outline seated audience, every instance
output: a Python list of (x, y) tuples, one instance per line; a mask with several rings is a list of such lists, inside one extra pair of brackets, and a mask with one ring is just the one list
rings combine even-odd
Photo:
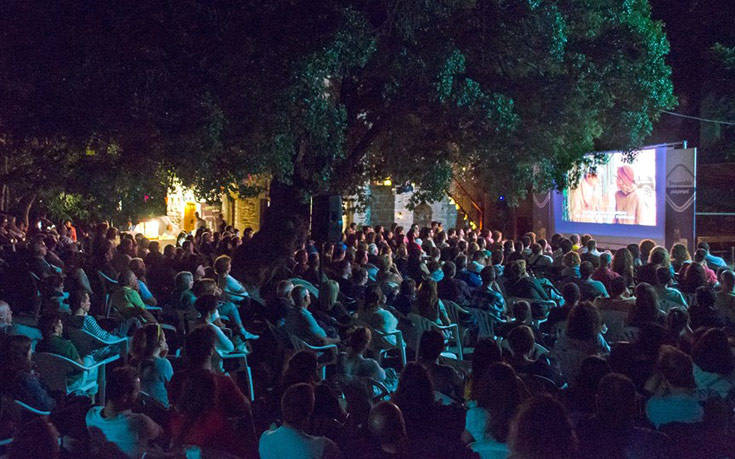
[(289, 387), (283, 395), (281, 402), (281, 410), (284, 424), (274, 430), (265, 431), (260, 438), (259, 447), (259, 454), (262, 459), (294, 457), (315, 459), (324, 458), (338, 458), (341, 454), (337, 445), (326, 437), (315, 437), (305, 433), (305, 428), (314, 409), (315, 398), (313, 387), (307, 384), (301, 383)]
[(536, 459), (549, 458), (558, 459), (576, 457), (577, 449), (577, 438), (563, 405), (549, 395), (535, 397), (527, 401), (522, 405), (511, 423), (508, 441), (510, 452), (509, 457), (529, 459)]
[(596, 355), (604, 356), (611, 351), (601, 333), (601, 320), (599, 310), (589, 302), (581, 302), (572, 308), (568, 317), (566, 330), (556, 341), (551, 352), (552, 357), (557, 360), (562, 373), (568, 380), (572, 381), (576, 379), (582, 362), (586, 357)]
[(582, 301), (593, 301), (598, 297), (609, 297), (606, 287), (602, 282), (592, 279), (591, 276), (594, 271), (594, 267), (592, 263), (587, 260), (580, 265), (580, 278), (578, 281)]
[(27, 336), (9, 336), (4, 339), (0, 356), (0, 379), (4, 393), (38, 410), (47, 411), (53, 410), (57, 402), (50, 396), (46, 388), (41, 381), (39, 376), (33, 369), (31, 346), (31, 341)]
[(120, 274), (118, 279), (119, 285), (117, 289), (113, 292), (110, 298), (110, 302), (113, 310), (117, 312), (123, 319), (137, 318), (144, 323), (152, 322), (153, 323), (157, 322), (154, 316), (146, 309), (146, 305), (141, 298), (138, 290), (139, 288), (138, 280), (133, 271), (127, 269)]
[(700, 403), (700, 399), (695, 392), (696, 384), (693, 373), (693, 363), (691, 357), (672, 346), (665, 345), (660, 348), (659, 355), (654, 374), (646, 383), (646, 389), (653, 394), (646, 403), (646, 414), (648, 419), (657, 429), (667, 424), (674, 423), (697, 423), (702, 421), (704, 412)]
[(440, 357), (445, 347), (444, 335), (436, 330), (426, 330), (421, 337), (419, 347), (419, 353), (417, 361), (420, 364), (426, 369), (435, 391), (448, 398), (454, 400), (461, 400), (462, 396), (462, 391), (464, 384), (461, 376), (453, 367), (440, 363)]
[(151, 398), (167, 408), (169, 404), (166, 386), (173, 376), (173, 368), (166, 356), (168, 349), (165, 335), (159, 324), (148, 324), (137, 330), (132, 340), (132, 344), (130, 364), (137, 368), (141, 382), (141, 391)]
[(112, 371), (111, 377), (107, 387), (107, 401), (105, 406), (93, 406), (86, 415), (86, 425), (89, 431), (92, 451), (102, 457), (117, 457), (122, 455), (132, 458), (141, 457), (149, 447), (149, 442), (157, 438), (163, 433), (163, 429), (145, 414), (131, 412), (140, 392), (140, 380), (135, 369), (131, 367), (118, 367)]
[(609, 293), (611, 290), (613, 280), (621, 276), (619, 274), (612, 270), (612, 254), (605, 252), (599, 255), (599, 267), (595, 270), (591, 276), (591, 279), (601, 282)]

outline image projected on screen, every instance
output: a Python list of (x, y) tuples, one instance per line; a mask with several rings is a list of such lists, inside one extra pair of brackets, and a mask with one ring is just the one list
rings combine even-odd
[(584, 175), (575, 189), (564, 190), (563, 195), (562, 220), (569, 222), (604, 224), (618, 224), (652, 226), (656, 226), (656, 152), (652, 149), (638, 151), (633, 162), (625, 162), (623, 152), (609, 154), (606, 163), (597, 166), (595, 170)]

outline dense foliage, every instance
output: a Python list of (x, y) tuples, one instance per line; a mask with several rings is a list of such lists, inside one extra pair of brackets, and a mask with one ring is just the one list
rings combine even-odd
[[(568, 172), (590, 150), (637, 147), (650, 131), (660, 109), (674, 106), (669, 68), (663, 62), (669, 48), (660, 23), (652, 22), (647, 0), (431, 0), (271, 1), (215, 2), (190, 0), (156, 2), (4, 2), (0, 9), (0, 129), (6, 140), (5, 154), (22, 155), (30, 171), (45, 163), (64, 181), (94, 163), (84, 152), (93, 150), (112, 174), (162, 183), (174, 174), (211, 199), (226, 189), (255, 190), (248, 178), (255, 174), (269, 176), (297, 202), (321, 192), (354, 192), (365, 180), (391, 177), (395, 183), (415, 182), (421, 191), (416, 200), (439, 198), (455, 173), (512, 199), (534, 189), (564, 186)], [(49, 179), (27, 175), (29, 186), (47, 185)], [(66, 157), (48, 156), (57, 151)]]

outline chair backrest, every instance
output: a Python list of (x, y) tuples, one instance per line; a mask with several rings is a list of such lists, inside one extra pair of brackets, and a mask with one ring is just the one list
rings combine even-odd
[(96, 340), (94, 336), (81, 329), (70, 326), (65, 328), (65, 331), (69, 339), (79, 352), (80, 355), (88, 355), (90, 352), (103, 346), (103, 344)]
[(36, 346), (43, 338), (41, 331), (38, 328), (27, 325), (19, 324), (14, 324), (12, 328), (12, 333), (15, 335), (19, 335), (28, 337), (31, 341), (31, 347), (34, 352), (36, 347)]
[(474, 308), (470, 310), (474, 321), (478, 327), (478, 338), (483, 338), (487, 337), (494, 338), (495, 336), (494, 330), (494, 326), (496, 319), (492, 314), (486, 311), (479, 309)]
[(307, 343), (296, 336), (294, 335), (290, 335), (290, 337), (291, 343), (295, 351), (306, 350), (310, 350), (311, 346)]
[(407, 317), (410, 321), (412, 325), (412, 338), (414, 339), (408, 342), (415, 342), (414, 352), (418, 355), (421, 337), (425, 331), (432, 329), (433, 325), (432, 321), (418, 314), (413, 313), (409, 313)]
[(507, 444), (493, 441), (477, 441), (467, 445), (471, 450), (479, 455), (481, 459), (504, 459), (508, 457), (509, 451)]
[(461, 314), (467, 312), (465, 309), (460, 307), (456, 302), (450, 300), (442, 299), (443, 302), (446, 308), (449, 317), (451, 322), (459, 325), (461, 320)]
[(33, 359), (38, 369), (42, 381), (53, 391), (60, 391), (63, 393), (67, 393), (67, 376), (71, 373), (79, 370), (74, 362), (67, 358), (53, 353), (40, 352), (33, 355)]
[(301, 286), (307, 289), (311, 295), (315, 298), (319, 298), (319, 289), (314, 286), (313, 284), (306, 280), (299, 278), (292, 278), (288, 280), (295, 286)]

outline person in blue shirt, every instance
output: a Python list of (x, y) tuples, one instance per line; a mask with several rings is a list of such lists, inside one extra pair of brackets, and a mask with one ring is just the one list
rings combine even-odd
[(505, 307), (505, 301), (503, 296), (500, 292), (496, 282), (495, 269), (491, 266), (483, 269), (481, 272), (482, 283), (480, 287), (474, 294), (470, 303), (473, 308), (499, 313), (504, 311)]
[(710, 245), (706, 242), (700, 242), (697, 247), (698, 249), (702, 249), (706, 251), (705, 260), (709, 268), (716, 271), (719, 269), (727, 269), (728, 265), (722, 257), (715, 256), (710, 253)]
[(590, 261), (585, 261), (580, 266), (580, 279), (578, 283), (581, 293), (582, 301), (591, 301), (598, 297), (609, 297), (607, 290), (603, 283), (599, 281), (591, 279), (591, 275), (593, 274), (595, 269), (593, 265)]
[(482, 281), (481, 276), (476, 273), (472, 272), (467, 269), (467, 258), (464, 254), (460, 254), (455, 258), (454, 262), (456, 266), (456, 274), (455, 278), (463, 281), (471, 288), (477, 288), (482, 285)]

